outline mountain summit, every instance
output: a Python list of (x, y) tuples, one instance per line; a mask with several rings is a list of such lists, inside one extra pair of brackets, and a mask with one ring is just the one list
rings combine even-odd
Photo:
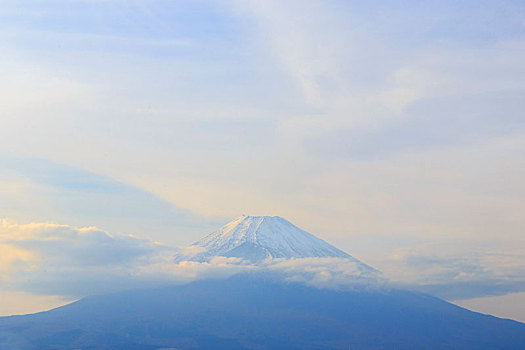
[(196, 253), (179, 258), (179, 260), (205, 261), (215, 256), (237, 257), (254, 262), (258, 262), (270, 258), (288, 258), (331, 257), (354, 259), (350, 255), (309, 233), (299, 228), (283, 218), (276, 216), (243, 216), (229, 223), (190, 246), (190, 250)]

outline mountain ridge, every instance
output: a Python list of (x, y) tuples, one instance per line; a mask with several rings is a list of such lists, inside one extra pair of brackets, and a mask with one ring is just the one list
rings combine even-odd
[(177, 349), (349, 349), (506, 349), (519, 349), (525, 342), (525, 324), (473, 312), (425, 294), (394, 289), (367, 291), (341, 291), (313, 288), (300, 283), (265, 278), (255, 274), (243, 274), (224, 280), (203, 280), (184, 285), (131, 291), (88, 297), (66, 306), (38, 314), (0, 318), (0, 348), (23, 350), (94, 349), (156, 350), (169, 348)]

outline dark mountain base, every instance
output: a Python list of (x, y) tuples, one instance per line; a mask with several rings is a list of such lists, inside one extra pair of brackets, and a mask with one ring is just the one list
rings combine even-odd
[(167, 349), (413, 349), (523, 349), (525, 342), (525, 324), (472, 312), (428, 295), (398, 290), (352, 291), (337, 291), (316, 289), (299, 284), (280, 282), (260, 276), (238, 276), (227, 280), (201, 281), (182, 286), (127, 292), (109, 295), (89, 297), (72, 304), (43, 313), (0, 318), (0, 349)]

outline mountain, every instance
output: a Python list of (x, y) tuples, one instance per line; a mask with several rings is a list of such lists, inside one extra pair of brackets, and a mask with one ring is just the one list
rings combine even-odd
[(206, 261), (215, 256), (236, 257), (253, 262), (259, 262), (269, 258), (286, 258), (331, 257), (354, 259), (350, 255), (309, 233), (299, 228), (283, 218), (276, 216), (243, 216), (229, 223), (192, 245), (190, 250), (198, 253), (180, 256), (177, 260)]
[(428, 295), (394, 289), (341, 291), (313, 288), (302, 284), (281, 281), (264, 274), (236, 275), (226, 280), (197, 281), (186, 285), (125, 292), (115, 294), (89, 297), (66, 306), (38, 314), (0, 318), (0, 348), (13, 350), (98, 349), (124, 349), (128, 350), (179, 349), (363, 349), (522, 349), (525, 342), (525, 324), (472, 312)]
[[(525, 324), (472, 312), (429, 295), (390, 288), (382, 283), (375, 283), (375, 270), (322, 240), (300, 229), (280, 217), (243, 216), (189, 247), (195, 254), (180, 255), (177, 260), (203, 261), (203, 266), (213, 266), (213, 258), (217, 256), (242, 258), (243, 272), (226, 279), (201, 280), (189, 284), (87, 297), (76, 302), (50, 311), (31, 315), (0, 317), (0, 349), (20, 350), (101, 349), (151, 350), (156, 349), (408, 349), (522, 349), (525, 342)], [(346, 283), (331, 285), (332, 289), (311, 287), (334, 280)]]

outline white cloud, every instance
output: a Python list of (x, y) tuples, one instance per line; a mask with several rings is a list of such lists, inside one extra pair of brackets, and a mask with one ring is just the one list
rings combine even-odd
[[(112, 289), (130, 285), (132, 276), (136, 268), (157, 256), (164, 254), (167, 248), (153, 242), (129, 236), (114, 236), (94, 227), (77, 228), (72, 226), (49, 223), (18, 224), (4, 219), (0, 221), (0, 244), (2, 260), (1, 268), (2, 278), (1, 283), (6, 287), (44, 294), (80, 295)], [(115, 284), (104, 284), (115, 278)]]
[(287, 280), (304, 283), (315, 287), (337, 289), (344, 289), (360, 287), (373, 288), (385, 285), (386, 281), (382, 276), (380, 272), (367, 269), (359, 262), (350, 259), (340, 258), (298, 258), (294, 259), (275, 259), (267, 264), (265, 268), (283, 275)]
[(444, 242), (422, 244), (406, 248), (397, 249), (381, 258), (377, 259), (377, 263), (392, 283), (401, 287), (421, 290), (450, 300), (471, 298), (495, 295), (502, 295), (513, 292), (520, 292), (525, 290), (525, 252), (523, 242), (516, 241), (512, 249), (508, 244), (497, 246), (473, 240), (469, 241), (456, 242), (449, 240)]
[(132, 236), (114, 236), (94, 227), (81, 228), (51, 223), (18, 224), (12, 221), (4, 219), (0, 221), (0, 278), (0, 284), (7, 288), (45, 294), (75, 296), (170, 283), (184, 283), (203, 278), (225, 278), (234, 274), (244, 272), (270, 272), (278, 274), (289, 280), (301, 282), (319, 287), (336, 288), (375, 283), (381, 280), (380, 275), (361, 267), (355, 261), (335, 258), (277, 259), (255, 265), (238, 258), (216, 257), (207, 262), (184, 261), (176, 263), (174, 258), (181, 250), (150, 241), (136, 238)]

